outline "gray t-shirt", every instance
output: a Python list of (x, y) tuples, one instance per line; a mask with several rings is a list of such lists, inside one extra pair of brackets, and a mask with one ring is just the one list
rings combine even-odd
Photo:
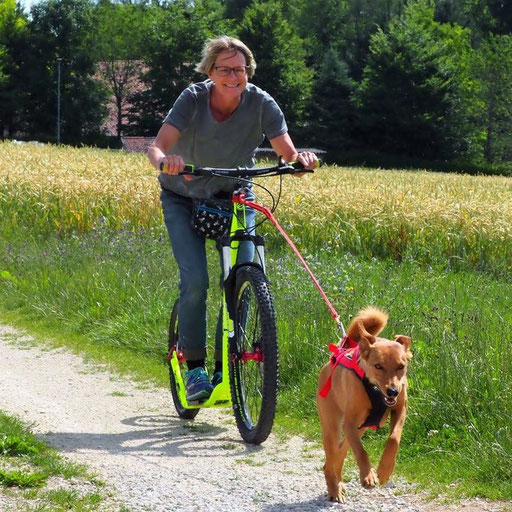
[[(275, 101), (269, 94), (252, 84), (248, 84), (242, 95), (240, 104), (229, 118), (221, 122), (214, 119), (210, 109), (210, 93), (213, 81), (208, 80), (192, 85), (183, 91), (174, 104), (164, 121), (178, 129), (182, 134), (170, 153), (181, 155), (186, 163), (191, 163), (197, 166), (230, 168), (240, 166), (254, 166), (254, 151), (263, 141), (265, 136), (269, 139), (285, 134), (288, 130), (283, 113)], [(221, 191), (232, 191), (234, 181), (223, 178), (194, 177), (193, 181), (187, 181), (181, 176), (176, 176), (160, 173), (159, 180), (163, 188), (187, 197), (200, 198), (207, 198)]]

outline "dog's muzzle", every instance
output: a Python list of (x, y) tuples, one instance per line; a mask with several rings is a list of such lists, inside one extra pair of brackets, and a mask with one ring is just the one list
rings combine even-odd
[(401, 391), (397, 389), (392, 387), (388, 387), (385, 394), (384, 395), (384, 400), (386, 404), (386, 405), (390, 407), (395, 405), (397, 403), (397, 399)]

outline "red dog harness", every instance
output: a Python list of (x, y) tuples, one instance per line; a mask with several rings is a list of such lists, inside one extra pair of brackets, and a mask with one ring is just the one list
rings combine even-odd
[(340, 365), (354, 372), (361, 381), (371, 403), (371, 410), (369, 415), (365, 421), (359, 428), (367, 428), (378, 429), (381, 420), (388, 407), (387, 406), (380, 390), (367, 379), (364, 372), (358, 363), (359, 355), (359, 346), (357, 342), (345, 336), (340, 345), (329, 344), (329, 349), (333, 354), (330, 361), (331, 369), (330, 375), (319, 393), (323, 399), (327, 396), (332, 386), (332, 376), (336, 367)]

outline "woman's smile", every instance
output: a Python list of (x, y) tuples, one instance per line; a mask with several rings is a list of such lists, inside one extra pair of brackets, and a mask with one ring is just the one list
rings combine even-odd
[(246, 69), (247, 63), (244, 55), (238, 51), (224, 51), (219, 54), (213, 67), (209, 74), (209, 78), (214, 82), (214, 102), (219, 104), (214, 105), (214, 108), (221, 108), (225, 106), (232, 105), (234, 101), (239, 101), (242, 93), (245, 90), (248, 80)]

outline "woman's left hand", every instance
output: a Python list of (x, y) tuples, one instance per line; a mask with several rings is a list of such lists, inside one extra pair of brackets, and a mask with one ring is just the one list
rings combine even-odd
[[(318, 158), (314, 152), (304, 151), (297, 154), (296, 160), (300, 162), (304, 167), (306, 169), (312, 170), (318, 167)], [(301, 172), (296, 172), (298, 173), (294, 173), (294, 176), (298, 177), (302, 177), (305, 173)]]

